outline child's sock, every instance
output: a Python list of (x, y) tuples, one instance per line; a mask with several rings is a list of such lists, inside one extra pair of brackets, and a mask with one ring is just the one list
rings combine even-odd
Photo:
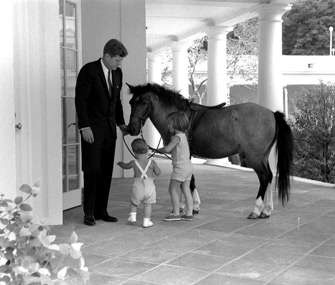
[(153, 224), (150, 220), (150, 218), (143, 218), (143, 227), (145, 228), (153, 226)]
[(136, 214), (138, 213), (134, 212), (130, 212), (128, 220), (130, 222), (136, 222)]

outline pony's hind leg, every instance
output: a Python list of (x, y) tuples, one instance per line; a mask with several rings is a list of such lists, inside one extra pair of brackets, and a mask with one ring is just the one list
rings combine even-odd
[(259, 217), (260, 219), (264, 219), (269, 218), (273, 209), (273, 196), (272, 187), (272, 183), (270, 182), (267, 187), (267, 189), (265, 193), (264, 202), (265, 202), (264, 207)]
[[(264, 164), (262, 161), (258, 167), (253, 167), (259, 179), (260, 185), (258, 193), (256, 198), (254, 210), (249, 214), (248, 219), (267, 218), (271, 215), (271, 211), (269, 211), (269, 206), (273, 208), (273, 204), (268, 200), (273, 198), (269, 195), (272, 195), (271, 186), (273, 175), (270, 168), (268, 163)], [(264, 203), (265, 195), (268, 189), (269, 193), (270, 194), (267, 194), (267, 200), (265, 206)]]

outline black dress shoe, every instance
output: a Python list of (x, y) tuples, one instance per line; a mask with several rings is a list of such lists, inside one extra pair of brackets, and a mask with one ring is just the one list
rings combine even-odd
[(118, 222), (118, 219), (109, 215), (108, 214), (106, 211), (105, 213), (97, 214), (94, 216), (96, 220), (100, 220), (100, 219), (107, 222)]
[(85, 215), (84, 218), (84, 224), (90, 226), (94, 226), (96, 223), (94, 217), (89, 215)]

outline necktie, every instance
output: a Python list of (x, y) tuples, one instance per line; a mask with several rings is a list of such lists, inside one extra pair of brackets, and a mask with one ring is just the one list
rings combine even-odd
[(111, 75), (111, 70), (109, 70), (108, 73), (108, 78), (107, 82), (108, 80), (108, 84), (109, 94), (111, 98), (112, 96), (112, 90)]

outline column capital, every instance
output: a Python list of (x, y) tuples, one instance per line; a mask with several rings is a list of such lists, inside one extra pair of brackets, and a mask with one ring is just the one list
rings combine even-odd
[(285, 12), (290, 10), (292, 6), (292, 4), (261, 4), (259, 8), (256, 11), (258, 15), (260, 21), (268, 20), (269, 21), (277, 21), (282, 22), (282, 16)]
[(209, 39), (212, 38), (218, 38), (216, 39), (226, 38), (227, 33), (233, 30), (233, 27), (231, 26), (208, 26), (207, 29), (207, 35)]

